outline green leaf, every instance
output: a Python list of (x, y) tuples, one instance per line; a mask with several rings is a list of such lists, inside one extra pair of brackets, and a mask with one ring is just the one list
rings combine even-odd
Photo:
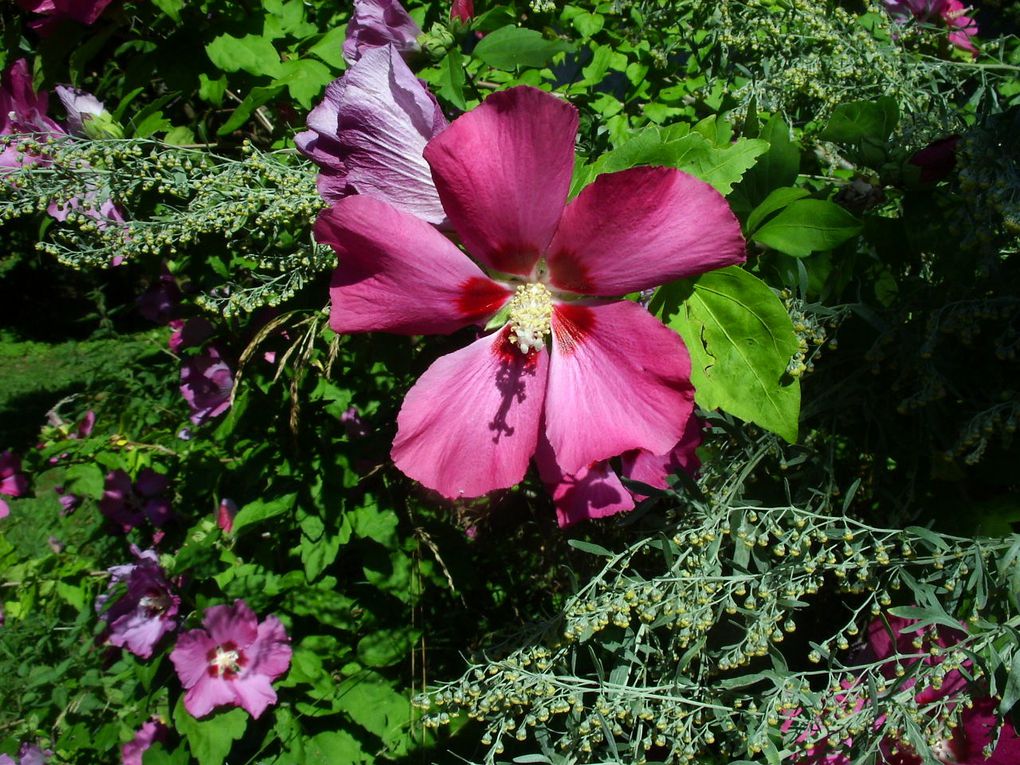
[(582, 38), (586, 39), (593, 36), (603, 29), (605, 22), (605, 18), (600, 14), (595, 14), (587, 12), (581, 12), (572, 18), (571, 22)]
[(304, 742), (304, 756), (301, 761), (307, 765), (335, 765), (339, 763), (354, 765), (371, 762), (374, 758), (362, 750), (360, 742), (348, 733), (341, 731), (332, 731), (317, 734)]
[(517, 67), (543, 67), (558, 53), (573, 50), (573, 46), (565, 41), (557, 40), (547, 40), (536, 30), (507, 25), (484, 37), (474, 48), (473, 55), (488, 65), (498, 69), (511, 70)]
[(152, 0), (154, 4), (166, 15), (176, 22), (180, 22), (180, 11), (184, 6), (184, 0)]
[(304, 3), (300, 0), (263, 0), (263, 6), (267, 12), (264, 21), (263, 37), (273, 39), (288, 36), (300, 39), (313, 35), (318, 31), (316, 26), (305, 21), (305, 14)]
[(376, 667), (390, 666), (403, 660), (411, 651), (421, 635), (421, 631), (407, 628), (377, 630), (365, 636), (358, 642), (357, 649), (358, 659), (367, 666)]
[(800, 161), (800, 150), (790, 139), (790, 128), (781, 117), (776, 116), (770, 119), (762, 129), (757, 137), (766, 141), (769, 146), (768, 151), (758, 157), (756, 164), (746, 173), (741, 182), (740, 190), (746, 198), (749, 208), (765, 199), (769, 193), (780, 187), (792, 186), (798, 177)]
[(774, 218), (767, 222), (753, 234), (752, 239), (759, 243), (795, 257), (804, 257), (814, 252), (830, 250), (859, 233), (862, 227), (859, 221), (845, 209), (828, 200), (802, 199), (793, 202)]
[(200, 765), (221, 765), (225, 762), (234, 742), (243, 736), (247, 725), (249, 714), (239, 707), (226, 712), (216, 712), (202, 720), (197, 720), (184, 708), (183, 695), (178, 701), (173, 714), (176, 730), (186, 738), (193, 756)]
[(440, 97), (444, 98), (460, 109), (467, 109), (467, 104), (463, 91), (466, 79), (463, 63), (463, 58), (459, 50), (451, 48), (443, 59), (438, 63), (439, 75), (434, 81), (437, 87), (436, 91)]
[(610, 558), (614, 557), (614, 553), (607, 549), (599, 545), (581, 540), (569, 539), (568, 544), (572, 547), (581, 551), (592, 555)]
[(286, 85), (291, 96), (306, 110), (311, 108), (314, 100), (320, 96), (328, 83), (332, 81), (333, 75), (327, 66), (320, 62), (312, 59), (298, 59), (284, 62), (282, 66), (283, 73), (274, 81), (274, 85)]
[(346, 26), (339, 26), (325, 33), (317, 43), (308, 49), (307, 53), (318, 58), (335, 70), (342, 70), (346, 67), (342, 57), (342, 46), (346, 36)]
[(279, 77), (283, 72), (279, 56), (271, 41), (261, 36), (249, 35), (239, 38), (224, 34), (214, 39), (205, 49), (211, 61), (222, 71), (231, 72), (242, 70), (257, 76)]
[(102, 470), (94, 463), (80, 464), (70, 466), (65, 473), (64, 480), (64, 487), (67, 493), (98, 499), (102, 498), (104, 491), (105, 480)]
[(799, 346), (791, 320), (781, 301), (764, 282), (740, 268), (733, 266), (661, 288), (650, 308), (660, 313), (667, 324), (681, 334), (690, 352), (692, 360), (692, 378), (697, 403), (705, 409), (721, 409), (778, 434), (791, 443), (797, 439), (801, 389), (796, 381), (785, 381), (786, 367)]
[(233, 532), (236, 535), (243, 529), (288, 512), (293, 508), (296, 498), (296, 493), (288, 493), (270, 500), (258, 499), (242, 507), (234, 519)]
[(389, 509), (380, 509), (373, 503), (355, 509), (349, 516), (355, 534), (360, 537), (372, 539), (387, 547), (395, 547), (396, 533), (399, 520), (395, 512)]
[(365, 671), (345, 681), (338, 690), (338, 699), (342, 708), (357, 724), (378, 737), (392, 750), (390, 755), (399, 755), (407, 745), (407, 737), (403, 732), (411, 718), (409, 699), (399, 693), (381, 676), (373, 672)]
[(786, 207), (794, 201), (807, 197), (809, 193), (806, 189), (783, 187), (774, 190), (752, 211), (747, 220), (746, 229), (749, 234), (755, 231), (768, 216), (777, 211)]
[(825, 128), (820, 135), (820, 139), (841, 143), (854, 143), (867, 140), (878, 142), (885, 142), (892, 133), (898, 121), (898, 107), (895, 99), (886, 96), (873, 101), (860, 101), (840, 105), (835, 108)]
[(1007, 678), (998, 710), (1000, 714), (1007, 715), (1020, 699), (1020, 650), (1015, 650), (1012, 659), (1011, 669), (1007, 676)]
[(243, 125), (259, 107), (275, 98), (284, 90), (285, 86), (277, 84), (266, 87), (254, 87), (223, 125), (217, 131), (217, 135), (222, 136), (227, 135)]

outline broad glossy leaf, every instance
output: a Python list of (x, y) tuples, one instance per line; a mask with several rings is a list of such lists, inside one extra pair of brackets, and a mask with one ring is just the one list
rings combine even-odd
[(193, 757), (201, 765), (220, 765), (225, 762), (234, 742), (243, 736), (250, 716), (246, 711), (240, 708), (235, 708), (228, 711), (216, 711), (201, 720), (194, 718), (184, 707), (181, 695), (173, 714), (176, 730), (186, 738)]
[(536, 30), (507, 25), (493, 32), (482, 39), (474, 49), (473, 55), (490, 66), (500, 69), (511, 70), (519, 66), (526, 67), (541, 67), (546, 65), (557, 53), (572, 50), (573, 46), (562, 40), (549, 40)]
[(721, 409), (778, 434), (791, 443), (797, 440), (800, 400), (799, 382), (785, 378), (786, 367), (799, 346), (792, 322), (780, 300), (764, 282), (736, 266), (705, 273), (697, 279), (674, 283), (661, 289), (651, 306), (668, 325), (680, 333), (689, 349), (692, 361), (692, 379), (697, 403), (705, 409)]
[(793, 202), (775, 217), (760, 227), (751, 237), (754, 241), (795, 257), (804, 257), (814, 252), (831, 250), (859, 233), (862, 227), (859, 221), (841, 206), (826, 200), (802, 199)]

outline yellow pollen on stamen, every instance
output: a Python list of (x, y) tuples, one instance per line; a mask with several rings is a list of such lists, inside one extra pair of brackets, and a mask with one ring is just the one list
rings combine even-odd
[(545, 337), (551, 332), (552, 295), (545, 285), (540, 283), (528, 283), (517, 287), (514, 297), (508, 303), (510, 332), (508, 339), (525, 355), (532, 351), (539, 351), (545, 348)]
[(222, 677), (227, 671), (235, 672), (239, 671), (239, 667), (238, 662), (240, 657), (238, 652), (233, 650), (227, 650), (217, 647), (215, 655), (210, 664), (216, 669), (218, 675)]

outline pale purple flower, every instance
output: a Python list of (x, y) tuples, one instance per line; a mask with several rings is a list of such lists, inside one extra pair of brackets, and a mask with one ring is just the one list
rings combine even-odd
[(142, 765), (144, 752), (148, 750), (155, 741), (165, 742), (171, 730), (160, 720), (153, 718), (142, 725), (131, 741), (126, 743), (121, 746), (122, 765)]
[(57, 85), (55, 90), (64, 107), (67, 114), (67, 123), (71, 133), (81, 136), (86, 135), (85, 124), (88, 120), (99, 117), (107, 112), (103, 103), (92, 94), (74, 87), (62, 85)]
[(368, 429), (363, 420), (357, 407), (351, 406), (340, 415), (339, 420), (344, 427), (346, 434), (349, 438), (360, 438), (368, 435)]
[[(168, 582), (154, 550), (141, 551), (133, 544), (130, 549), (137, 562), (109, 568), (111, 579), (108, 592), (97, 599), (96, 609), (102, 619), (108, 623), (107, 639), (110, 644), (121, 647), (142, 658), (150, 658), (155, 646), (164, 635), (176, 628), (180, 599)], [(120, 592), (119, 597), (111, 602), (114, 594)]]
[(358, 61), (366, 51), (391, 45), (403, 56), (408, 57), (418, 53), (421, 49), (417, 39), (423, 32), (409, 15), (398, 0), (355, 0), (352, 16), (348, 23), (346, 37), (343, 47), (343, 57), (349, 64)]
[(948, 39), (950, 44), (976, 55), (977, 50), (971, 39), (979, 32), (976, 21), (967, 14), (968, 8), (959, 0), (883, 0), (887, 12), (895, 20), (902, 23), (912, 19), (924, 23), (940, 22), (949, 29)]
[(107, 473), (103, 496), (98, 504), (102, 513), (120, 526), (125, 532), (139, 525), (147, 517), (155, 526), (163, 526), (170, 518), (172, 513), (169, 502), (163, 494), (170, 483), (165, 476), (149, 468), (144, 468), (139, 473), (134, 485), (127, 473), (119, 469)]
[(210, 347), (200, 354), (187, 359), (182, 366), (180, 390), (192, 412), (190, 418), (193, 423), (200, 424), (220, 415), (230, 408), (233, 385), (233, 371), (215, 347)]
[(74, 494), (66, 493), (64, 486), (56, 486), (54, 489), (57, 495), (62, 508), (61, 514), (66, 515), (70, 514), (78, 507), (81, 502), (81, 498)]
[(42, 750), (37, 745), (24, 743), (20, 746), (17, 762), (7, 754), (0, 755), (0, 765), (46, 765), (47, 759), (53, 753), (49, 750)]
[(184, 706), (194, 717), (202, 717), (221, 705), (241, 706), (255, 718), (278, 699), (271, 683), (289, 669), (292, 653), (284, 626), (276, 617), (269, 615), (262, 623), (243, 600), (236, 600), (233, 606), (221, 605), (207, 608), (203, 620), (204, 629), (197, 629), (181, 634), (170, 657), (186, 691)]
[[(15, 61), (0, 77), (0, 136), (19, 134), (65, 134), (64, 130), (46, 114), (48, 109), (48, 94), (44, 91), (34, 92), (32, 78), (26, 59), (22, 58)], [(14, 168), (43, 161), (41, 157), (24, 154), (16, 142), (4, 147), (0, 155), (0, 168)]]
[(322, 168), (317, 183), (321, 195), (331, 204), (353, 193), (372, 196), (434, 224), (445, 223), (446, 217), (428, 165), (422, 155), (426, 143), (449, 125), (434, 97), (414, 75), (392, 46), (369, 50), (338, 79), (327, 87), (323, 101), (312, 110), (307, 119), (309, 130), (294, 137), (298, 149)]

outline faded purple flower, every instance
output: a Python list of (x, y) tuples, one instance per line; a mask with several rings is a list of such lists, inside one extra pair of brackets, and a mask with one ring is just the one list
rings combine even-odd
[(153, 718), (142, 725), (132, 740), (121, 746), (122, 765), (142, 765), (144, 752), (148, 750), (155, 741), (166, 742), (171, 731), (159, 718)]
[(360, 438), (368, 435), (368, 430), (356, 406), (351, 406), (340, 415), (339, 420), (344, 427), (346, 434), (349, 438)]
[[(64, 130), (46, 114), (48, 107), (48, 94), (44, 91), (34, 92), (32, 78), (26, 59), (22, 58), (15, 61), (0, 77), (0, 136), (19, 134), (65, 134)], [(41, 157), (24, 154), (17, 143), (4, 147), (0, 155), (0, 168), (14, 168), (43, 161)]]
[(57, 85), (55, 90), (64, 107), (67, 114), (67, 125), (72, 134), (82, 136), (86, 134), (85, 123), (106, 113), (105, 105), (90, 93), (70, 86)]
[(138, 310), (144, 318), (158, 324), (166, 324), (174, 318), (179, 308), (181, 297), (181, 292), (173, 275), (164, 264), (159, 278), (146, 289), (137, 299)]
[(76, 495), (66, 493), (64, 486), (56, 486), (54, 489), (57, 495), (62, 508), (61, 515), (67, 515), (73, 512), (81, 503), (81, 498)]
[(20, 746), (17, 762), (7, 754), (0, 755), (0, 765), (46, 765), (47, 760), (53, 753), (49, 750), (42, 750), (37, 745), (24, 743)]
[(243, 707), (255, 718), (278, 699), (271, 683), (289, 669), (292, 653), (286, 632), (281, 622), (271, 614), (262, 623), (243, 600), (236, 600), (233, 606), (221, 605), (207, 608), (203, 620), (204, 629), (192, 630), (181, 635), (170, 657), (183, 686), (187, 691), (184, 702), (186, 710), (196, 717), (202, 717), (217, 707), (226, 705)]
[(63, 21), (72, 20), (85, 25), (92, 25), (113, 0), (17, 0), (18, 4), (24, 9), (39, 15), (39, 18), (32, 20), (28, 25), (44, 35), (48, 34), (54, 26)]
[(308, 116), (308, 130), (294, 137), (298, 149), (322, 168), (317, 183), (320, 194), (331, 203), (354, 193), (372, 196), (434, 224), (445, 223), (446, 217), (428, 166), (422, 155), (426, 143), (445, 129), (448, 123), (433, 95), (414, 75), (392, 46), (368, 50), (343, 76), (328, 86), (323, 100)]
[(169, 501), (162, 495), (170, 483), (165, 476), (149, 468), (143, 468), (133, 485), (127, 473), (119, 469), (107, 473), (103, 496), (98, 504), (102, 513), (120, 526), (126, 532), (142, 523), (146, 517), (157, 527), (164, 525), (170, 518), (172, 513)]
[(216, 348), (210, 347), (200, 354), (187, 359), (182, 366), (180, 391), (190, 407), (192, 413), (190, 418), (193, 423), (200, 424), (220, 415), (230, 408), (233, 385), (233, 372)]
[[(109, 568), (111, 579), (107, 593), (97, 598), (96, 609), (102, 619), (108, 623), (107, 639), (110, 644), (121, 647), (142, 658), (150, 658), (155, 646), (164, 635), (176, 628), (180, 599), (173, 590), (158, 562), (157, 553), (153, 550), (140, 551), (134, 544), (130, 549), (137, 562)], [(107, 606), (116, 592), (120, 592), (119, 597)]]
[(343, 48), (343, 57), (350, 64), (356, 62), (369, 50), (391, 45), (403, 56), (407, 57), (419, 52), (421, 48), (417, 38), (423, 33), (398, 0), (355, 0), (352, 16), (347, 26), (347, 33)]

